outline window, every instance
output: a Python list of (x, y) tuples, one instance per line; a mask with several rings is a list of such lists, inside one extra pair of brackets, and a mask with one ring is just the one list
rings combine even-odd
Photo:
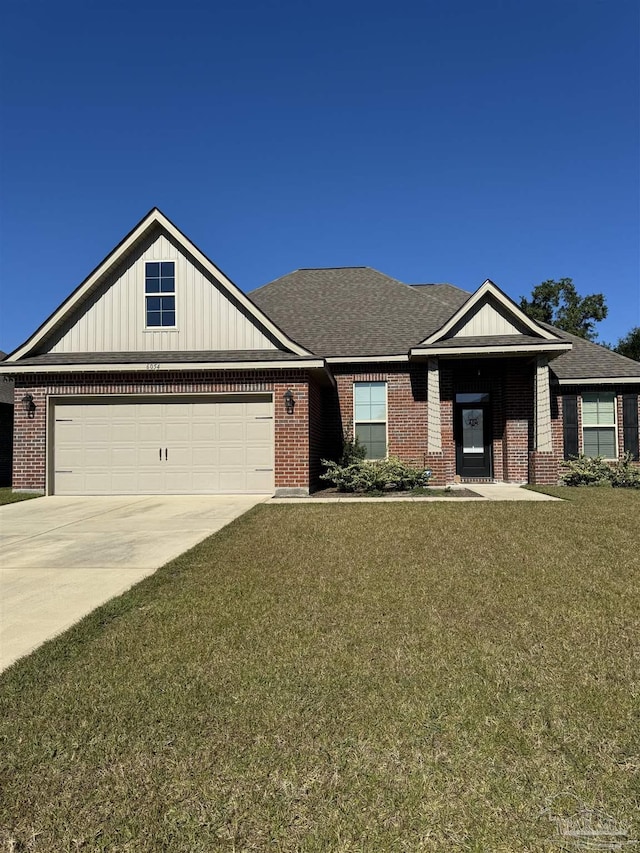
[(590, 457), (601, 456), (608, 459), (617, 459), (616, 424), (616, 398), (614, 392), (589, 392), (582, 394), (583, 453)]
[(145, 291), (146, 313), (146, 324), (147, 328), (162, 327), (175, 327), (175, 262), (148, 262), (145, 266)]
[(386, 382), (355, 382), (354, 387), (354, 427), (355, 435), (366, 449), (368, 459), (382, 459), (387, 457), (387, 393)]

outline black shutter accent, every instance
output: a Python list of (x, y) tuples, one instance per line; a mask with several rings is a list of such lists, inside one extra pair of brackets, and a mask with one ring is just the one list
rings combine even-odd
[(639, 457), (638, 400), (638, 394), (623, 394), (623, 420), (624, 450), (631, 453), (633, 459), (637, 461)]
[(567, 460), (571, 456), (578, 456), (578, 416), (577, 395), (573, 394), (563, 395), (563, 424), (564, 446), (564, 459)]

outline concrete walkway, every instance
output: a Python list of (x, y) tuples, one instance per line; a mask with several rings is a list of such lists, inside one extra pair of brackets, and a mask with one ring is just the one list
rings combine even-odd
[(0, 670), (73, 624), (89, 612), (151, 574), (164, 564), (211, 535), (258, 503), (269, 499), (264, 496), (208, 496), (189, 496), (45, 497), (0, 507)]
[(495, 501), (561, 501), (561, 499), (529, 490), (515, 484), (502, 483), (470, 484), (458, 486), (453, 484), (450, 490), (463, 489), (474, 492), (478, 497), (455, 496), (396, 496), (390, 495), (377, 497), (332, 495), (328, 496), (312, 495), (307, 498), (272, 498), (269, 503), (297, 503), (342, 502), (346, 503), (363, 502), (396, 502), (400, 501), (419, 502), (449, 501), (459, 503), (465, 501), (472, 501), (476, 502), (480, 500)]

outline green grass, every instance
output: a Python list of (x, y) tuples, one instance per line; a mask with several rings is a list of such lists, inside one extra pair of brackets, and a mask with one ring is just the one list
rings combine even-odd
[(552, 851), (552, 824), (538, 816), (548, 798), (565, 790), (609, 812), (639, 835), (640, 659), (638, 653), (640, 492), (553, 489), (567, 503), (403, 503), (260, 506), (0, 676), (0, 825), (7, 850), (64, 851), (376, 851)]
[(40, 497), (42, 495), (31, 493), (14, 493), (10, 487), (2, 487), (0, 490), (0, 506)]

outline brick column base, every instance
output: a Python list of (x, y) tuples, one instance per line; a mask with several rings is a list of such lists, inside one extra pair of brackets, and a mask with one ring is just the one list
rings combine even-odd
[(430, 485), (439, 486), (447, 485), (447, 461), (443, 453), (426, 453), (424, 459), (424, 468), (432, 470), (432, 476), (429, 482)]
[(529, 483), (536, 485), (557, 485), (559, 480), (559, 465), (557, 457), (552, 453), (548, 452), (532, 451), (529, 454)]

